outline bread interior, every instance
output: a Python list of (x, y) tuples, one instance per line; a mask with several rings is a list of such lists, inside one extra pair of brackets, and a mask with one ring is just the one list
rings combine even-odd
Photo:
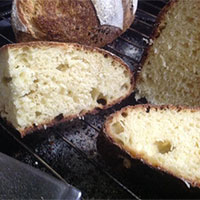
[(150, 47), (149, 53), (137, 81), (137, 98), (146, 97), (149, 103), (152, 103), (157, 105), (166, 104), (197, 106), (200, 106), (200, 92), (199, 88), (200, 84), (200, 20), (200, 1), (198, 0), (192, 1), (184, 0), (180, 0), (176, 2), (173, 2), (168, 12), (162, 16), (161, 23), (158, 28), (155, 40), (154, 38), (152, 47)]
[(200, 127), (199, 123), (200, 119), (200, 114), (199, 110), (193, 111), (185, 109), (181, 110), (163, 108), (165, 109), (142, 107), (132, 108), (124, 109), (116, 114), (113, 118), (107, 121), (106, 126), (106, 132), (117, 145), (134, 157), (142, 159), (149, 164), (169, 172), (186, 180), (200, 181), (200, 173), (199, 169), (200, 161)]
[(95, 108), (102, 108), (110, 105), (119, 100), (128, 94), (132, 88), (131, 81), (131, 74), (125, 65), (106, 53), (104, 54), (97, 51), (87, 50), (83, 48), (70, 45), (41, 45), (33, 44), (31, 45), (27, 44), (20, 46), (20, 45), (4, 48), (0, 54), (0, 107), (1, 116), (7, 119), (15, 127), (20, 131), (30, 126), (48, 123), (56, 117), (61, 114), (65, 117), (76, 115), (81, 115)]

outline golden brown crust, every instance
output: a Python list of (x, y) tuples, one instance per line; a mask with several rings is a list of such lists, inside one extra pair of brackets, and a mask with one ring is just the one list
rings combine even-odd
[(116, 142), (112, 137), (112, 136), (109, 124), (111, 123), (113, 118), (117, 117), (119, 115), (124, 112), (131, 112), (131, 110), (139, 109), (143, 108), (149, 112), (149, 110), (153, 109), (157, 111), (158, 110), (166, 110), (170, 109), (171, 110), (175, 110), (178, 112), (182, 110), (187, 110), (191, 112), (198, 112), (200, 111), (200, 107), (196, 108), (191, 108), (186, 106), (182, 106), (166, 105), (159, 106), (148, 104), (139, 104), (141, 105), (132, 106), (128, 106), (114, 113), (108, 117), (104, 125), (103, 129), (103, 133), (106, 138), (113, 144), (117, 146), (124, 152), (131, 156), (131, 158), (136, 159), (141, 161), (145, 164), (152, 168), (155, 168), (173, 176), (189, 183), (194, 187), (200, 187), (200, 182), (188, 179), (185, 179), (185, 177), (178, 176), (170, 171), (168, 171), (160, 165), (158, 165), (155, 163), (151, 163), (147, 160), (149, 159), (144, 159), (144, 155), (142, 153), (138, 153), (138, 152), (131, 149), (127, 146), (124, 148), (121, 144)]
[(62, 119), (58, 120), (57, 118), (53, 120), (44, 122), (44, 123), (37, 126), (34, 126), (19, 130), (20, 133), (22, 137), (31, 132), (33, 132), (37, 130), (42, 129), (46, 126), (49, 127), (54, 125), (65, 121), (69, 121), (75, 118), (83, 116), (88, 113), (95, 114), (100, 109), (106, 109), (120, 102), (131, 94), (133, 90), (134, 84), (133, 85), (134, 82), (133, 75), (130, 69), (120, 58), (113, 54), (105, 50), (96, 47), (84, 46), (79, 44), (73, 43), (68, 43), (50, 42), (38, 41), (36, 42), (21, 43), (13, 44), (7, 44), (0, 48), (0, 51), (6, 50), (8, 48), (10, 49), (15, 48), (20, 49), (18, 48), (29, 47), (34, 47), (32, 48), (41, 47), (54, 47), (63, 48), (63, 50), (67, 49), (71, 47), (77, 50), (80, 50), (90, 52), (96, 52), (101, 54), (105, 57), (111, 57), (113, 61), (115, 61), (125, 68), (130, 78), (130, 84), (131, 86), (129, 90), (126, 95), (121, 97), (121, 98), (116, 99), (110, 103), (105, 105), (99, 104), (99, 106), (91, 110), (86, 111), (79, 113), (76, 115), (63, 116)]
[(132, 7), (131, 0), (127, 4), (127, 0), (123, 0), (124, 12), (124, 24), (123, 31), (119, 28), (113, 26), (105, 25), (100, 25), (95, 9), (91, 0), (75, 0), (65, 0), (61, 1), (55, 0), (41, 0), (37, 1), (27, 0), (16, 0), (17, 8), (12, 12), (16, 12), (23, 25), (27, 28), (26, 34), (23, 34), (16, 25), (15, 19), (12, 16), (12, 25), (18, 42), (24, 42), (38, 40), (56, 41), (63, 42), (71, 42), (84, 44), (92, 46), (96, 46), (101, 47), (111, 42), (126, 30), (130, 26), (133, 21), (134, 17)]

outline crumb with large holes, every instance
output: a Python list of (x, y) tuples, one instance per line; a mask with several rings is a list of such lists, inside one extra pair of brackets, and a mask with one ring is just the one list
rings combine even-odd
[(67, 120), (71, 120), (75, 117), (82, 116), (89, 112), (94, 112), (96, 108), (104, 109), (120, 101), (131, 93), (133, 88), (133, 84), (132, 73), (126, 64), (119, 58), (106, 51), (95, 48), (87, 47), (75, 44), (69, 44), (50, 42), (34, 42), (32, 43), (25, 43), (9, 45), (5, 46), (0, 49), (0, 96), (0, 114), (18, 130), (24, 135), (35, 128), (45, 128), (50, 125)]

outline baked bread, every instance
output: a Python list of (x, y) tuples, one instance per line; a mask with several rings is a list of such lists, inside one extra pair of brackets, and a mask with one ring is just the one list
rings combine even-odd
[(175, 1), (170, 1), (163, 10), (158, 18), (158, 24), (155, 29), (153, 35), (151, 36), (152, 42), (143, 59), (142, 64), (141, 72), (138, 72), (136, 84), (137, 92), (137, 99), (145, 97), (149, 103), (157, 105), (168, 104), (194, 106), (200, 106), (200, 49), (200, 19), (200, 0), (191, 1), (183, 0), (177, 0)]
[(12, 26), (18, 42), (24, 42), (36, 40), (48, 41), (71, 42), (79, 43), (88, 45), (101, 47), (111, 42), (126, 30), (133, 22), (137, 6), (138, 0), (83, 0), (33, 0), (14, 0), (12, 10)]
[(199, 123), (200, 119), (200, 109), (190, 109), (185, 107), (165, 106), (138, 105), (136, 106), (129, 106), (113, 114), (105, 121), (104, 132), (109, 139), (120, 148), (125, 151), (133, 158), (140, 159), (147, 164), (161, 170), (173, 175), (191, 184), (191, 185), (200, 187), (200, 172), (199, 168), (200, 162), (200, 143), (199, 145), (200, 138), (200, 127)]
[(104, 50), (73, 44), (50, 42), (32, 42), (30, 43), (21, 43), (3, 46), (0, 50), (0, 115), (16, 128), (23, 136), (27, 133), (40, 128), (52, 125), (55, 123), (81, 116), (89, 112), (93, 112), (97, 109), (104, 109), (114, 104), (119, 102), (130, 94), (133, 89), (133, 84), (132, 73), (125, 63), (119, 58)]

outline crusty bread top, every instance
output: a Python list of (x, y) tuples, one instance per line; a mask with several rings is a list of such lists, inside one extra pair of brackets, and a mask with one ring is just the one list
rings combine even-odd
[[(101, 25), (96, 12), (95, 7), (91, 0), (62, 0), (64, 1), (58, 0), (14, 0), (13, 4), (12, 15), (12, 24), (16, 37), (19, 42), (23, 42), (37, 40), (44, 40), (66, 42), (76, 42), (88, 45), (95, 46), (103, 46), (111, 41), (117, 37), (129, 27), (133, 21), (134, 17), (134, 12), (136, 8), (137, 4), (135, 2), (133, 7), (133, 2), (138, 0), (121, 0), (123, 7), (122, 13), (123, 21), (123, 25), (122, 29), (116, 26), (112, 26), (108, 24)], [(104, 10), (102, 6), (101, 6), (103, 10), (99, 12), (102, 17), (105, 16), (103, 14)]]
[(171, 105), (167, 106), (154, 106), (146, 104), (146, 105), (129, 106), (113, 114), (105, 121), (104, 132), (109, 139), (123, 150), (130, 154), (133, 158), (140, 159), (149, 165), (155, 167), (173, 175), (188, 182), (194, 186), (200, 187), (200, 180), (199, 165), (200, 161), (199, 157), (200, 147), (199, 143), (200, 139), (200, 128), (199, 124), (200, 116), (200, 108), (197, 109), (185, 107), (176, 107)]

